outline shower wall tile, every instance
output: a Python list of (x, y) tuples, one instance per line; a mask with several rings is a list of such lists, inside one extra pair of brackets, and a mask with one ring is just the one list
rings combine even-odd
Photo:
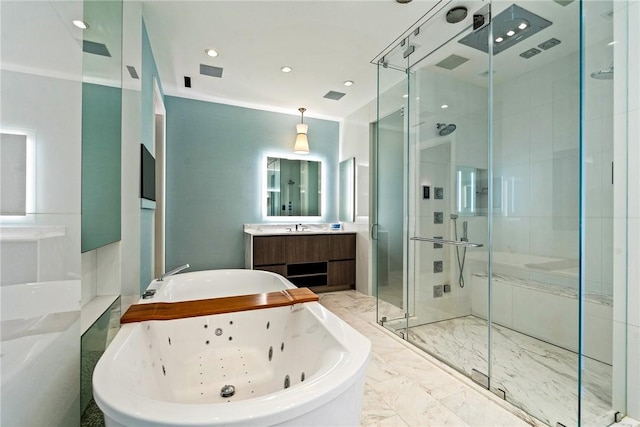
[(636, 217), (628, 219), (628, 252), (627, 256), (628, 262), (628, 285), (627, 293), (628, 315), (628, 323), (640, 328), (640, 266), (638, 262), (640, 259), (640, 218)]
[(628, 388), (627, 393), (627, 401), (628, 405), (627, 410), (628, 415), (636, 419), (640, 419), (640, 359), (637, 354), (640, 354), (640, 327), (635, 325), (628, 325), (628, 344), (627, 362), (628, 360), (627, 383)]
[[(541, 217), (530, 217), (530, 223), (531, 227), (530, 232), (531, 243), (530, 250), (532, 255), (536, 255), (561, 258), (567, 258), (578, 255), (578, 239), (577, 218), (565, 218), (566, 222), (575, 221), (576, 225), (575, 229), (567, 229), (567, 227), (562, 227), (563, 218)], [(519, 252), (523, 254), (529, 252)]]
[(521, 112), (503, 117), (500, 146), (495, 147), (494, 153), (495, 159), (498, 164), (511, 164), (509, 165), (529, 163), (529, 149), (531, 120), (528, 112)]
[(530, 157), (531, 161), (549, 160), (553, 157), (552, 130), (549, 125), (552, 121), (552, 111), (550, 102), (540, 106), (532, 106), (530, 117), (532, 123), (537, 124), (530, 127)]
[(553, 179), (552, 172), (553, 168), (551, 159), (544, 161), (531, 162), (530, 199), (530, 216), (552, 216)]
[(494, 232), (493, 239), (494, 251), (505, 252), (520, 253), (524, 254), (529, 253), (530, 243), (529, 229), (530, 221), (529, 217), (495, 217), (493, 230)]
[[(640, 141), (640, 111), (635, 111), (630, 114), (628, 125), (629, 127), (627, 138), (628, 160), (623, 158), (626, 153), (616, 154), (615, 164), (622, 164), (621, 161), (628, 161), (628, 175), (627, 179), (630, 187), (628, 193), (628, 202), (629, 216), (640, 217), (640, 195), (638, 189), (640, 186), (640, 144), (637, 142)], [(616, 130), (620, 126), (624, 127), (624, 116), (615, 122)], [(624, 179), (623, 175), (620, 180)]]
[(601, 291), (602, 273), (602, 249), (603, 244), (602, 239), (602, 218), (587, 218), (585, 221), (585, 254), (586, 258), (585, 263), (585, 277), (587, 281), (596, 282), (598, 283), (598, 291)]
[(531, 73), (527, 73), (517, 78), (498, 86), (495, 98), (502, 100), (505, 117), (509, 117), (513, 115), (519, 115), (523, 113), (527, 114), (530, 107), (531, 85)]
[[(585, 213), (587, 217), (602, 217), (603, 184), (603, 160), (601, 153), (596, 153), (594, 154), (587, 154), (584, 165), (585, 182), (583, 184), (586, 190), (584, 193), (586, 210)], [(610, 167), (605, 168), (610, 171)]]
[[(578, 301), (561, 298), (556, 295), (515, 286), (513, 290), (513, 312), (519, 314), (513, 318), (513, 326), (515, 330), (573, 350), (577, 350), (578, 312)], [(539, 309), (544, 306), (544, 310)]]

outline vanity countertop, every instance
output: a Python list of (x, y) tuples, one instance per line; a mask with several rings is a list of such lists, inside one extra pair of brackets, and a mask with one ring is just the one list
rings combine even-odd
[[(302, 230), (296, 231), (296, 224), (244, 224), (244, 233), (255, 236), (284, 235), (307, 235), (330, 234), (354, 234), (356, 231), (348, 231), (341, 229), (335, 229), (331, 228), (331, 224), (302, 224)], [(301, 228), (300, 223), (297, 228)]]

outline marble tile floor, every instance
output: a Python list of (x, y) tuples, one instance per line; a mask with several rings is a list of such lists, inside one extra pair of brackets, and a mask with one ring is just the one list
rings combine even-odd
[[(507, 394), (507, 400), (524, 409), (550, 426), (560, 422), (565, 425), (577, 425), (578, 398), (577, 369), (578, 359), (575, 353), (504, 327), (495, 325), (492, 330), (492, 387), (504, 389)], [(409, 328), (409, 339), (420, 347), (429, 350), (440, 359), (452, 362), (469, 376), (472, 368), (487, 373), (487, 322), (483, 319), (473, 316), (457, 318)], [(585, 359), (583, 380), (582, 425), (605, 426), (613, 420), (615, 411), (611, 408), (612, 374), (610, 365), (591, 359)]]
[[(362, 426), (482, 426), (492, 427), (543, 426), (544, 424), (478, 386), (461, 374), (376, 324), (376, 299), (354, 291), (320, 294), (320, 303), (340, 317), (371, 340), (373, 352), (367, 372), (361, 422)], [(402, 311), (382, 300), (379, 313), (392, 316)]]

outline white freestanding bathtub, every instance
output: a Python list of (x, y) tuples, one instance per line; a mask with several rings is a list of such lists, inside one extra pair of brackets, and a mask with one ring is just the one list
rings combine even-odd
[[(316, 302), (288, 306), (165, 321), (153, 321), (124, 324), (96, 366), (93, 378), (94, 399), (105, 415), (106, 426), (214, 426), (279, 425), (320, 426), (359, 425), (366, 366), (370, 355), (370, 341)], [(192, 300), (242, 294), (261, 293), (296, 287), (282, 277), (268, 272), (248, 270), (217, 270), (176, 275), (151, 285), (158, 289), (155, 297), (140, 301), (145, 303)], [(236, 394), (224, 397), (222, 391), (228, 391), (232, 385)]]

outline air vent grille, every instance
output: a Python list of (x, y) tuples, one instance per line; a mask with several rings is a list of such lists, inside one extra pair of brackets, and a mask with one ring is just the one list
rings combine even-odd
[(436, 66), (449, 70), (452, 70), (456, 68), (469, 60), (469, 58), (463, 57), (453, 54), (436, 64)]
[(135, 68), (136, 67), (126, 65), (126, 67), (132, 79), (139, 79), (139, 76)]
[(518, 55), (526, 59), (528, 59), (542, 52), (538, 49), (536, 48), (532, 48)]
[(111, 57), (110, 53), (108, 49), (105, 44), (93, 42), (87, 40), (83, 40), (83, 51), (87, 53), (108, 57)]
[(335, 91), (329, 91), (324, 95), (324, 99), (325, 98), (333, 100), (340, 100), (344, 95), (345, 97), (345, 93), (343, 93)]
[(203, 75), (220, 78), (222, 77), (223, 69), (223, 68), (201, 64), (200, 65), (200, 74)]

